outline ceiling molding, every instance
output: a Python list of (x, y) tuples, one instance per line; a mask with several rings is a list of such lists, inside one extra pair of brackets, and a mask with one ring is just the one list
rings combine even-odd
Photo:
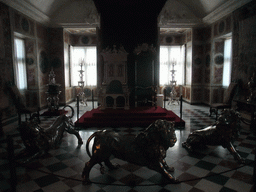
[(93, 24), (83, 23), (57, 23), (58, 27), (69, 28), (94, 28), (99, 27), (99, 24), (97, 23)]
[(173, 23), (170, 22), (166, 24), (164, 24), (158, 23), (158, 27), (163, 28), (191, 28), (202, 25), (203, 23), (198, 20), (188, 21), (187, 19), (186, 21), (182, 20), (182, 22), (180, 19), (180, 22), (176, 21), (177, 22), (171, 22)]
[(167, 0), (166, 4), (165, 4), (160, 13), (158, 16), (158, 26), (161, 27), (166, 27), (177, 26), (181, 26), (188, 27), (186, 26), (192, 27), (197, 25), (200, 23), (202, 23), (202, 19), (195, 16), (193, 12), (185, 5), (179, 1), (177, 0)]
[(209, 14), (203, 18), (203, 22), (209, 24), (211, 24), (215, 22), (228, 15), (237, 9), (246, 4), (252, 1), (253, 0), (242, 0), (244, 1), (238, 0), (231, 0), (225, 3), (214, 11)]
[(95, 28), (64, 28), (64, 30), (71, 34), (80, 35), (86, 35), (84, 34), (89, 35), (96, 35), (97, 33), (97, 29)]
[(50, 18), (42, 12), (37, 9), (32, 5), (28, 3), (24, 0), (11, 0), (13, 1), (7, 0), (0, 0), (0, 1), (14, 9), (29, 17), (34, 20), (40, 23), (48, 25), (50, 22)]

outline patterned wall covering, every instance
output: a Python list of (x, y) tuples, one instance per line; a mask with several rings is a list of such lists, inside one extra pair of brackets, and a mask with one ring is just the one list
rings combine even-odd
[(202, 95), (203, 91), (201, 88), (201, 87), (194, 88), (193, 86), (192, 91), (193, 89), (192, 94), (192, 98), (191, 99), (192, 103), (201, 103), (203, 98), (203, 93)]
[(72, 34), (71, 37), (71, 43), (73, 46), (80, 45), (86, 46), (89, 45), (97, 45), (97, 36), (95, 35), (78, 35)]
[(210, 50), (211, 52), (211, 46), (210, 42), (211, 38), (211, 28), (207, 27), (203, 27), (205, 28), (194, 29), (193, 32), (193, 74), (192, 81), (193, 79), (193, 84), (196, 84), (209, 83), (210, 79), (209, 69), (211, 58), (210, 60), (211, 55)]
[(212, 102), (215, 103), (219, 103), (218, 95), (219, 93), (219, 89), (213, 89), (212, 94)]
[(205, 33), (206, 39), (204, 46), (204, 64), (203, 66), (204, 70), (204, 74), (203, 83), (205, 87), (202, 92), (203, 93), (202, 98), (202, 102), (208, 104), (210, 101), (210, 95), (209, 88), (210, 84), (211, 70), (211, 55), (212, 57), (211, 50), (211, 28), (207, 27)]
[(252, 2), (244, 6), (238, 10), (233, 13), (234, 21), (234, 35), (233, 42), (234, 40), (233, 65), (233, 73), (232, 80), (241, 79), (246, 86), (249, 79), (253, 72), (256, 72), (256, 16), (256, 11), (255, 13), (256, 6), (256, 2), (252, 0)]
[(209, 69), (205, 69), (204, 78), (204, 83), (209, 84), (210, 82), (210, 69), (208, 68)]
[(223, 71), (224, 55), (224, 42), (222, 39), (221, 41), (217, 40), (214, 44), (215, 51), (214, 54), (213, 63), (214, 69), (214, 73), (213, 84), (221, 84), (222, 82)]
[(206, 88), (204, 88), (203, 91), (203, 102), (206, 103), (210, 103), (210, 89)]
[(232, 16), (231, 15), (227, 17), (225, 21), (226, 21), (226, 32), (232, 31), (232, 22), (231, 24), (232, 20)]
[(183, 45), (185, 41), (185, 38), (186, 34), (180, 34), (182, 35), (176, 34), (171, 34), (167, 35), (160, 35), (160, 45)]
[(203, 68), (199, 66), (195, 66), (197, 67), (193, 67), (193, 71), (192, 73), (193, 75), (192, 80), (193, 78), (193, 83), (196, 84), (201, 84), (203, 80)]
[(223, 66), (217, 67), (216, 65), (214, 68), (214, 74), (213, 83), (216, 84), (221, 84), (222, 82), (223, 70)]
[(5, 83), (10, 81), (13, 82), (14, 80), (13, 66), (12, 55), (11, 33), (9, 10), (8, 7), (0, 2), (0, 65), (1, 69), (0, 76), (0, 111), (2, 108), (2, 119), (5, 119), (16, 114), (16, 110), (12, 102), (9, 97), (3, 89), (4, 89)]
[(224, 42), (222, 41), (219, 41), (215, 42), (215, 46), (214, 44), (215, 50), (215, 54), (222, 53), (224, 52)]
[(204, 82), (208, 88), (208, 91), (204, 91), (205, 96), (204, 97), (204, 102), (208, 104), (212, 103), (221, 102), (222, 102), (223, 95), (222, 82), (223, 73), (224, 55), (224, 40), (222, 36), (232, 32), (232, 15), (228, 15), (228, 16), (221, 19), (213, 24), (212, 25), (212, 32), (213, 36), (211, 40), (206, 43), (205, 48), (205, 52), (204, 52), (206, 57)]
[(60, 101), (59, 99), (60, 104), (64, 104), (66, 102), (65, 99), (65, 93), (66, 95), (65, 88), (65, 80), (64, 61), (64, 33), (62, 28), (49, 28), (48, 31), (50, 46), (49, 48), (50, 58), (51, 67), (53, 67), (54, 72), (56, 76), (55, 79), (56, 79), (56, 83), (61, 85), (61, 93), (59, 97)]
[(228, 33), (232, 31), (232, 16), (230, 15), (218, 21), (213, 25), (213, 29), (214, 33), (213, 32), (213, 37), (217, 37)]
[(200, 42), (204, 41), (205, 37), (204, 33), (205, 35), (205, 28), (197, 28), (193, 30), (193, 41), (202, 41)]
[(47, 105), (47, 101), (41, 93), (46, 91), (46, 86), (48, 82), (48, 75), (50, 62), (49, 58), (48, 45), (48, 37), (47, 28), (40, 24), (25, 16), (14, 10), (13, 12), (14, 18), (14, 31), (21, 37), (25, 39), (26, 60), (27, 70), (27, 77), (28, 89), (25, 94), (27, 103), (25, 104), (29, 107), (34, 107), (36, 106), (43, 107)]
[(33, 21), (25, 16), (24, 16), (19, 13), (15, 11), (14, 14), (14, 29), (15, 31), (20, 33), (23, 34), (31, 36), (34, 36), (35, 34), (35, 26), (34, 21)]
[(211, 55), (211, 27), (201, 27), (199, 28), (194, 28), (192, 32), (193, 49), (192, 50), (192, 60), (193, 62), (192, 67), (192, 71), (191, 98), (191, 103), (197, 103), (204, 102), (204, 97), (203, 93), (202, 86), (209, 86), (204, 84), (210, 84), (210, 77)]
[(66, 103), (70, 102), (73, 98), (72, 95), (72, 91), (73, 89), (70, 84), (70, 60), (69, 47), (71, 43), (71, 36), (68, 32), (64, 31), (63, 30), (64, 38), (64, 64), (65, 82), (65, 101)]
[(47, 90), (47, 89), (46, 85), (49, 83), (48, 76), (50, 69), (50, 62), (49, 51), (48, 47), (49, 47), (48, 41), (48, 37), (47, 28), (39, 24), (36, 25), (37, 37), (37, 42), (38, 40), (37, 46), (38, 54), (37, 52), (39, 62), (37, 66), (37, 69), (39, 81), (38, 85), (39, 87), (40, 107), (45, 107), (47, 104), (47, 98), (45, 98), (45, 93)]
[(37, 89), (38, 88), (37, 83), (38, 85), (37, 72), (37, 64), (36, 47), (36, 43), (34, 39), (28, 39), (28, 37), (25, 41), (25, 50), (26, 54), (27, 72), (27, 78), (28, 88), (29, 90), (33, 89)]
[(203, 45), (201, 44), (197, 45), (193, 45), (193, 62), (192, 83), (195, 84), (201, 84), (203, 79), (203, 60), (204, 54)]
[(222, 81), (223, 70), (224, 56), (224, 43), (223, 39), (219, 39), (220, 36), (230, 33), (232, 29), (231, 26), (231, 16), (227, 16), (227, 17), (222, 19), (218, 21), (213, 25), (214, 35), (213, 44), (214, 42), (213, 58), (213, 82), (211, 83), (221, 85)]
[(191, 88), (190, 87), (186, 87), (185, 90), (186, 91), (185, 95), (185, 99), (190, 100), (191, 98), (190, 99), (190, 94)]
[(186, 86), (183, 86), (182, 89), (182, 93), (183, 99), (189, 102), (190, 102), (191, 98), (191, 87), (189, 86), (190, 87)]
[(192, 30), (189, 30), (186, 34), (186, 42), (190, 42), (192, 39)]
[(186, 91), (184, 85), (182, 88), (182, 93), (184, 99), (185, 97)]
[(204, 66), (204, 83), (206, 84), (210, 84), (210, 74), (211, 70), (210, 72), (211, 62), (211, 43), (206, 42), (208, 43), (205, 44), (204, 57), (205, 55), (204, 63), (205, 61)]

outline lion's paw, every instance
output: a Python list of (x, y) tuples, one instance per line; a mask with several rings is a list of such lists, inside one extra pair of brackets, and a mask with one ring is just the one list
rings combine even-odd
[(85, 177), (84, 172), (82, 175), (82, 183), (83, 185), (87, 185), (91, 184), (91, 183), (90, 179)]
[(193, 150), (191, 146), (186, 142), (183, 142), (182, 145), (182, 147), (186, 149), (187, 150), (189, 151), (187, 152), (193, 152)]
[(181, 182), (177, 179), (175, 178), (171, 180), (171, 183), (176, 184), (180, 183)]
[(113, 169), (119, 169), (120, 167), (120, 165), (118, 164), (113, 164)]
[(173, 167), (168, 167), (167, 170), (169, 172), (174, 172), (175, 170), (175, 168)]
[(239, 160), (238, 158), (238, 163), (241, 164), (245, 164), (245, 159), (244, 158), (240, 158)]
[(100, 169), (101, 174), (104, 174), (105, 172), (105, 167), (101, 166)]
[(88, 185), (92, 183), (89, 179), (86, 179), (82, 181), (83, 186), (84, 185)]

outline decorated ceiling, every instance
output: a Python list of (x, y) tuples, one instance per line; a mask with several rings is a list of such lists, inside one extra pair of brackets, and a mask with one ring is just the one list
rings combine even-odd
[[(18, 0), (0, 0), (2, 2), (12, 7), (30, 17), (49, 26), (61, 26), (68, 29), (74, 28), (71, 33), (80, 33), (78, 29), (81, 28), (93, 28), (100, 25), (100, 17), (111, 17), (115, 18), (120, 17), (124, 18), (125, 16), (124, 22), (136, 22), (140, 17), (149, 18), (153, 15), (157, 16), (157, 20), (159, 28), (178, 28), (181, 32), (180, 28), (187, 28), (206, 23), (211, 23), (228, 14), (252, 0), (203, 0), (154, 0), (73, 0)], [(89, 29), (89, 33), (92, 31)]]

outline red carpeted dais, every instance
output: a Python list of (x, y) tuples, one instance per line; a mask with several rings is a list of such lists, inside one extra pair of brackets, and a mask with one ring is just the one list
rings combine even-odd
[(75, 123), (76, 127), (84, 128), (97, 127), (101, 128), (106, 127), (146, 127), (158, 119), (161, 119), (169, 121), (175, 121), (175, 127), (181, 127), (185, 126), (185, 122), (181, 119), (174, 113), (161, 107), (138, 107), (136, 108), (132, 108), (128, 110), (120, 109), (110, 109), (100, 110), (100, 108), (97, 108), (90, 111), (85, 112)]

